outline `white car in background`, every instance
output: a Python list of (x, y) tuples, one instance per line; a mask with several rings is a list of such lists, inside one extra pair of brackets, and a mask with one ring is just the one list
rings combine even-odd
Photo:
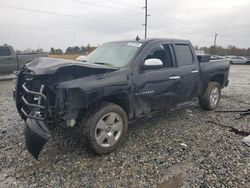
[(76, 61), (86, 62), (86, 56), (78, 56), (76, 59)]
[(212, 55), (210, 59), (211, 60), (217, 60), (226, 59), (226, 57), (217, 55)]
[(240, 56), (232, 56), (227, 58), (231, 59), (230, 60), (230, 63), (233, 64), (250, 64), (250, 60), (247, 59), (247, 58)]

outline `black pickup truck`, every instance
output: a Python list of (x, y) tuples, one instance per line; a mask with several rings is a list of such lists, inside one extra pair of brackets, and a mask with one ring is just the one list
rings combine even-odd
[(108, 154), (119, 146), (127, 133), (128, 123), (136, 119), (148, 116), (156, 112), (178, 108), (190, 105), (195, 98), (199, 98), (201, 107), (206, 110), (213, 110), (218, 106), (222, 88), (228, 85), (228, 80), (230, 65), (228, 60), (210, 61), (210, 56), (196, 56), (191, 43), (185, 40), (159, 39), (149, 39), (138, 41), (127, 41), (106, 43), (98, 48), (86, 57), (86, 62), (68, 61), (60, 59), (39, 58), (22, 67), (17, 77), (14, 95), (18, 112), (25, 122), (25, 136), (27, 149), (36, 159), (44, 145), (51, 136), (51, 131), (54, 127), (59, 126), (70, 129), (78, 129), (82, 135), (82, 139), (86, 140), (90, 149), (97, 154)]

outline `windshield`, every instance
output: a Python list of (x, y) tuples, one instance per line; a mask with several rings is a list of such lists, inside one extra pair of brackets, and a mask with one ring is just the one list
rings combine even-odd
[(121, 43), (108, 43), (103, 45), (99, 47), (86, 57), (86, 61), (89, 63), (100, 64), (115, 67), (122, 67), (129, 63), (129, 62), (142, 44), (137, 42), (126, 42)]

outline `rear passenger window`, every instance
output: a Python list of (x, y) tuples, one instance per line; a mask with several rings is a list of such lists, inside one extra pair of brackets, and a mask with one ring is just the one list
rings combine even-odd
[(8, 49), (10, 48), (4, 47), (0, 47), (0, 56), (10, 56), (11, 54), (10, 50)]
[(180, 44), (176, 44), (175, 47), (177, 62), (178, 62), (180, 66), (185, 66), (190, 65), (194, 63), (194, 60), (192, 52), (189, 46), (190, 45)]
[(148, 55), (145, 60), (150, 59), (159, 59), (164, 63), (164, 67), (167, 68), (174, 67), (174, 63), (173, 62), (171, 50), (169, 46), (169, 45), (165, 44), (167, 45), (160, 45), (154, 48), (153, 49)]

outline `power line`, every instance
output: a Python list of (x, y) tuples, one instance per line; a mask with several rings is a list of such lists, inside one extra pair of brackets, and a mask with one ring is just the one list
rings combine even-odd
[(128, 6), (133, 7), (141, 8), (141, 6), (137, 5), (135, 5), (127, 3), (120, 2), (113, 0), (109, 0), (109, 2), (114, 2), (114, 3)]
[[(212, 37), (213, 36), (212, 34), (210, 35), (206, 33), (202, 32), (198, 30), (193, 29), (195, 28), (184, 27), (176, 23), (170, 23), (172, 24), (171, 29), (172, 30), (174, 30), (175, 27), (180, 28), (182, 31), (189, 30), (185, 32), (181, 32), (187, 35), (191, 35), (189, 34), (195, 35), (193, 34), (197, 35), (200, 35), (208, 37)], [(156, 20), (159, 21), (163, 23), (167, 23), (166, 21), (162, 20)]]
[[(202, 29), (197, 27), (198, 26), (192, 26), (188, 24), (175, 19), (167, 16), (162, 16), (155, 12), (152, 13), (155, 14), (151, 17), (154, 19), (157, 19), (157, 21), (163, 21), (161, 22), (167, 21), (179, 26), (184, 27), (193, 31), (195, 30), (198, 35), (205, 35), (212, 38), (212, 35), (214, 35), (214, 32), (207, 30)], [(86, 20), (85, 21), (86, 17), (82, 17), (73, 15), (58, 13), (51, 12), (42, 10), (33, 9), (21, 7), (11, 6), (0, 6), (0, 7), (5, 8), (15, 9), (33, 12), (58, 16), (62, 16), (76, 18), (81, 19), (81, 22), (85, 22), (91, 24), (95, 24), (95, 22), (91, 22)], [(130, 11), (126, 9), (118, 8), (113, 6), (109, 6), (101, 4), (98, 4), (82, 0), (71, 0), (79, 3), (86, 4), (92, 6), (96, 6), (103, 7), (116, 10), (121, 10), (119, 11), (125, 12), (129, 15), (133, 14), (136, 15), (142, 15), (142, 13), (138, 11)], [(127, 22), (113, 22), (115, 21), (110, 22), (110, 20), (100, 20), (99, 18), (95, 21), (101, 23), (101, 24), (114, 25), (125, 25), (129, 27), (133, 27), (134, 25), (139, 26), (140, 24), (131, 23)], [(148, 32), (148, 15), (149, 17), (148, 13), (148, 4), (147, 0), (145, 0), (145, 7), (143, 7), (145, 10), (145, 23), (143, 24), (145, 27), (145, 38), (147, 38)], [(140, 6), (134, 5), (127, 3), (119, 2), (115, 0), (109, 0), (115, 3), (133, 7), (138, 7), (142, 8)], [(236, 42), (237, 43), (239, 42), (238, 40), (234, 40), (232, 37), (224, 35), (225, 34), (221, 34), (219, 35), (223, 38), (228, 38), (227, 40)], [(196, 36), (191, 36), (194, 37), (198, 37)]]
[[(171, 22), (177, 25), (180, 25), (185, 26), (185, 27), (193, 30), (193, 28), (190, 28), (190, 25), (183, 23), (182, 23), (171, 18), (164, 17), (160, 15), (156, 15), (158, 14), (153, 12), (154, 14), (153, 18), (156, 17), (159, 19), (166, 20)], [(144, 23), (145, 29), (145, 38), (147, 38), (148, 23), (147, 22), (148, 19), (147, 19), (149, 15), (148, 15), (147, 11), (148, 13), (148, 7), (147, 0), (145, 0), (145, 24)], [(206, 32), (207, 36), (209, 33), (209, 37), (211, 37), (210, 32), (206, 31), (204, 31), (204, 35)]]
[(87, 1), (81, 0), (71, 0), (77, 3), (87, 4), (88, 5), (95, 6), (99, 6), (99, 7), (111, 9), (118, 10), (129, 13), (129, 14), (140, 15), (141, 15), (141, 12), (130, 11), (125, 9), (117, 8), (118, 7), (109, 6), (101, 4), (99, 4)]
[[(151, 17), (154, 19), (159, 18), (157, 19), (165, 20), (174, 24), (179, 25), (188, 29), (194, 30), (194, 29), (194, 26), (191, 26), (183, 22), (178, 21), (172, 18), (164, 17), (161, 16), (156, 14), (156, 15)], [(211, 37), (211, 35), (214, 35), (214, 32), (209, 32), (206, 30), (200, 29), (197, 27), (195, 27), (196, 28), (201, 32), (205, 34), (205, 33)]]
[[(164, 17), (157, 15), (159, 16), (155, 15), (157, 16), (151, 18), (155, 19), (156, 17), (162, 20), (165, 20), (173, 23), (174, 24), (184, 27), (193, 31), (196, 31), (200, 32), (195, 34), (201, 34), (199, 35), (203, 34), (205, 36), (210, 37), (214, 36), (214, 32), (210, 30), (206, 30), (199, 28), (195, 26), (192, 26), (183, 22), (179, 21), (169, 17)], [(221, 33), (216, 33), (222, 38), (227, 38), (228, 41), (232, 41), (234, 43), (239, 43), (239, 41), (231, 36), (227, 36)], [(246, 43), (246, 45), (250, 45), (248, 44)], [(241, 42), (243, 42), (242, 40)]]
[[(212, 43), (212, 39), (211, 41), (206, 39), (206, 38), (199, 36), (195, 35), (191, 35), (191, 36), (186, 33), (183, 33), (179, 31), (175, 32), (173, 32), (169, 30), (164, 30), (164, 29), (160, 31), (166, 32), (166, 35), (171, 34), (175, 35), (177, 38), (190, 38), (188, 39), (193, 38), (195, 38), (199, 40), (199, 41), (203, 41), (205, 43)], [(150, 26), (150, 28), (157, 30), (159, 30), (159, 28), (154, 28)]]
[[(78, 16), (67, 14), (58, 13), (46, 11), (42, 10), (26, 8), (22, 7), (10, 6), (0, 6), (2, 8), (6, 8), (20, 10), (27, 11), (31, 12), (44, 14), (57, 16), (70, 17), (74, 18), (81, 19), (81, 23), (82, 22), (86, 22), (87, 23), (96, 25), (96, 23), (95, 22), (91, 22), (84, 19), (83, 21), (82, 19), (85, 17)], [(106, 23), (105, 20), (99, 20), (97, 19), (96, 21), (103, 24), (114, 25), (127, 25), (125, 26), (134, 27), (130, 25), (135, 25), (140, 26), (140, 24), (129, 23), (115, 22), (111, 21), (113, 22), (107, 21)]]

